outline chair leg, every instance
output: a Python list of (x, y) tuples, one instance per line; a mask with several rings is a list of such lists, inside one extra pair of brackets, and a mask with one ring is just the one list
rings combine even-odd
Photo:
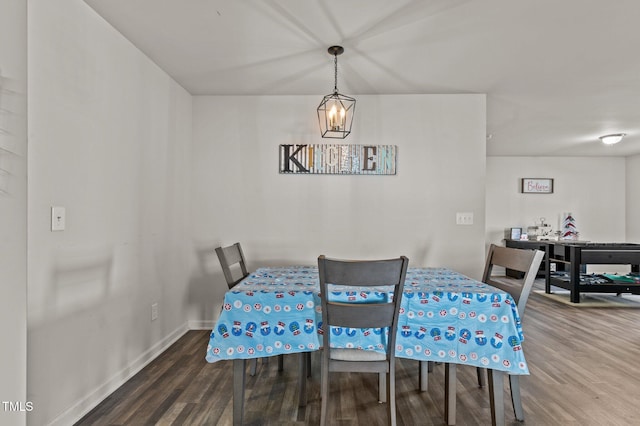
[(486, 386), (486, 378), (485, 369), (483, 368), (478, 367), (477, 370), (477, 374), (478, 384), (480, 388), (482, 388)]
[(254, 376), (256, 375), (257, 367), (257, 358), (254, 358), (250, 360), (250, 376)]
[(519, 375), (509, 375), (510, 386), (511, 396), (514, 412), (515, 417), (517, 421), (524, 422), (524, 413), (521, 399), (519, 381)]
[[(327, 423), (328, 404), (329, 392), (329, 374), (328, 370), (329, 366), (328, 360), (325, 358), (325, 354), (323, 354), (323, 357), (321, 369), (321, 406), (320, 425), (325, 426)], [(325, 351), (328, 349), (324, 349)]]
[(503, 378), (505, 373), (501, 371), (490, 369), (488, 369), (488, 376), (492, 422), (492, 426), (505, 426), (504, 405), (504, 398), (503, 394), (504, 390)]
[(379, 373), (379, 403), (384, 403), (388, 401), (387, 396), (387, 373)]
[(419, 389), (422, 393), (428, 391), (428, 374), (431, 370), (429, 369), (431, 361), (419, 361)]
[(445, 420), (449, 426), (455, 425), (456, 421), (456, 364), (452, 363), (445, 363)]
[(391, 426), (396, 426), (396, 401), (395, 394), (396, 396), (395, 383), (395, 374), (394, 372), (395, 368), (391, 368), (388, 374), (384, 374), (387, 376), (387, 384), (386, 391), (388, 403), (388, 413)]

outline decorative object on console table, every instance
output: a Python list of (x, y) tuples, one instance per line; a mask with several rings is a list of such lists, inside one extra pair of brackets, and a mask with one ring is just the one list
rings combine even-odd
[(528, 239), (533, 241), (544, 240), (550, 240), (557, 239), (557, 237), (553, 235), (553, 231), (551, 226), (546, 223), (546, 218), (542, 217), (541, 216), (539, 224), (534, 222), (534, 226), (529, 226), (527, 229)]
[(563, 214), (562, 231), (561, 236), (563, 240), (578, 240), (579, 233), (576, 224), (576, 222), (571, 212)]
[(549, 194), (554, 192), (554, 183), (552, 178), (521, 178), (521, 193), (532, 193)]

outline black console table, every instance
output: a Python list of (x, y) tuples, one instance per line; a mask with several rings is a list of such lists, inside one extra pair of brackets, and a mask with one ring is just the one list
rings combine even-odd
[[(584, 243), (547, 241), (545, 291), (551, 294), (551, 285), (570, 290), (571, 303), (580, 303), (580, 294), (585, 292), (608, 293), (625, 293), (640, 294), (640, 284), (602, 277), (602, 279), (591, 279), (581, 274), (586, 264), (630, 264), (632, 273), (640, 273), (640, 244), (626, 243)], [(558, 269), (567, 271), (567, 277), (555, 276), (549, 272), (551, 263), (556, 263)]]

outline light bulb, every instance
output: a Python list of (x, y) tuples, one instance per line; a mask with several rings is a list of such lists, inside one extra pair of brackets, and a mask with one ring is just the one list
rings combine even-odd
[(329, 112), (329, 125), (330, 129), (335, 130), (336, 125), (337, 111), (335, 104), (331, 107), (331, 108)]

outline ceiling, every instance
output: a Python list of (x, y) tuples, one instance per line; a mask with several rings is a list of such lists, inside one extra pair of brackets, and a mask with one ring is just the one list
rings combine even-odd
[[(303, 0), (85, 0), (90, 6), (193, 95), (320, 95), (333, 92), (333, 58), (326, 49), (335, 43), (344, 46), (346, 52), (338, 58), (338, 87), (341, 93), (356, 97), (365, 94), (420, 94), (487, 93), (487, 154), (511, 156), (624, 156), (640, 154), (640, 16), (640, 1), (632, 0)], [(605, 146), (598, 141), (599, 135), (623, 132), (628, 136), (617, 145)]]

